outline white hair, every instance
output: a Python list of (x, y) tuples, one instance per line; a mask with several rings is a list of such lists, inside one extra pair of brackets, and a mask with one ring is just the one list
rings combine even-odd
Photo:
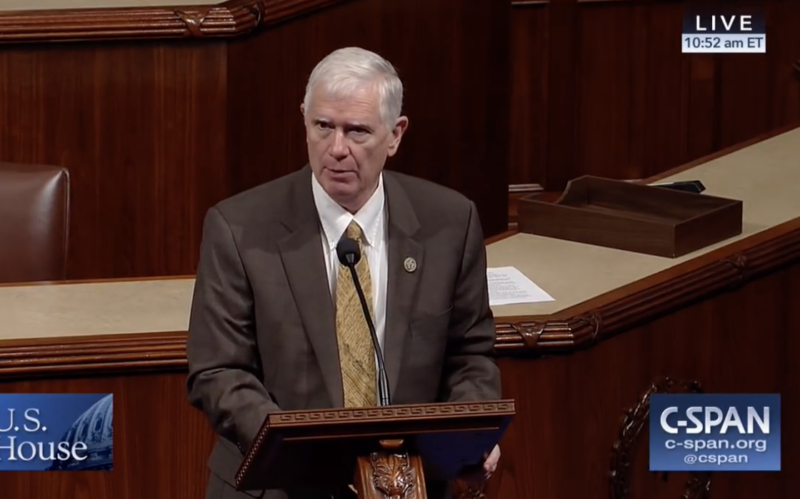
[(401, 115), (403, 96), (403, 86), (393, 65), (377, 54), (373, 52), (357, 47), (348, 47), (334, 51), (319, 62), (310, 75), (306, 88), (304, 104), (306, 110), (310, 109), (312, 92), (316, 85), (322, 84), (326, 90), (340, 96), (352, 95), (355, 91), (366, 83), (376, 83), (380, 101), (379, 107), (382, 120), (389, 130), (394, 130), (397, 118)]

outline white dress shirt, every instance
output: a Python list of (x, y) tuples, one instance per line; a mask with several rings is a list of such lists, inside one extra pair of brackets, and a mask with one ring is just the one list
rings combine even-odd
[(369, 265), (372, 286), (374, 322), (377, 338), (383, 350), (384, 344), (386, 311), (388, 255), (386, 223), (387, 219), (382, 175), (380, 176), (378, 186), (375, 192), (362, 208), (354, 216), (334, 201), (324, 190), (312, 173), (312, 184), (313, 196), (322, 226), (321, 236), (331, 293), (335, 300), (336, 286), (340, 264), (336, 252), (336, 246), (352, 220), (356, 221), (364, 233), (363, 250), (362, 258), (366, 257)]

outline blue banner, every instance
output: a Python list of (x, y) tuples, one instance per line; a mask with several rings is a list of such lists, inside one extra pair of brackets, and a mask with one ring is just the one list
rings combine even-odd
[(653, 394), (650, 401), (650, 471), (781, 471), (780, 394)]
[(0, 471), (104, 471), (113, 469), (113, 396), (109, 394), (0, 394)]

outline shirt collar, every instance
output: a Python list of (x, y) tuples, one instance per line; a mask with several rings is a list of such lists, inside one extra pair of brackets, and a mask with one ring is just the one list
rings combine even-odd
[(379, 175), (379, 182), (375, 191), (363, 207), (354, 215), (350, 213), (333, 200), (324, 190), (314, 174), (312, 174), (312, 188), (314, 200), (320, 219), (323, 230), (330, 249), (334, 249), (352, 220), (356, 221), (364, 233), (364, 239), (363, 244), (375, 247), (378, 242), (381, 218), (384, 209), (385, 199), (383, 184), (383, 175)]

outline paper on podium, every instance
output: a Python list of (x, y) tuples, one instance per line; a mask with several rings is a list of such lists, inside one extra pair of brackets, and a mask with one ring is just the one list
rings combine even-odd
[(552, 297), (528, 278), (515, 267), (499, 267), (487, 269), (487, 274), (490, 302), (490, 306), (531, 303), (554, 301)]

